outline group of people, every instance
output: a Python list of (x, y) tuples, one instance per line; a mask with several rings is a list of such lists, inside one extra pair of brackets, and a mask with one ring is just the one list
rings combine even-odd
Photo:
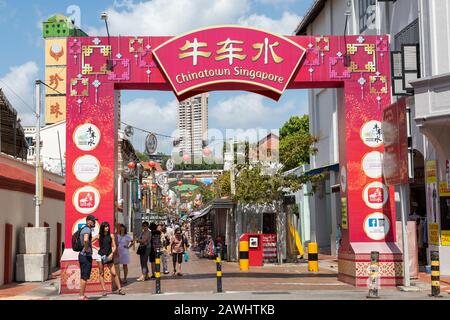
[[(122, 261), (129, 263), (129, 255), (127, 260), (127, 254), (131, 241), (125, 241), (127, 238), (126, 226), (121, 225), (119, 235), (115, 236), (111, 234), (109, 222), (101, 222), (98, 236), (92, 236), (92, 231), (95, 226), (97, 219), (92, 214), (86, 217), (86, 224), (80, 231), (80, 241), (84, 247), (79, 253), (80, 275), (80, 300), (89, 300), (85, 295), (86, 284), (90, 277), (92, 268), (92, 258), (93, 256), (92, 243), (98, 240), (99, 246), (97, 262), (99, 269), (99, 277), (103, 292), (103, 296), (107, 295), (104, 278), (104, 269), (106, 265), (109, 269), (118, 294), (124, 295), (120, 279), (116, 271), (116, 266), (119, 262), (117, 259), (121, 256)], [(124, 268), (125, 278), (128, 270)]]
[[(97, 262), (99, 269), (99, 277), (103, 292), (103, 296), (107, 295), (104, 278), (104, 269), (106, 265), (110, 270), (112, 280), (116, 287), (115, 292), (121, 295), (125, 294), (120, 284), (127, 283), (128, 271), (128, 265), (130, 262), (130, 249), (136, 241), (139, 246), (137, 252), (139, 254), (142, 274), (137, 280), (144, 281), (155, 277), (156, 266), (155, 263), (159, 252), (162, 263), (164, 274), (169, 274), (168, 265), (169, 255), (172, 255), (173, 267), (173, 275), (182, 276), (181, 267), (183, 260), (188, 261), (187, 251), (189, 246), (188, 237), (188, 230), (176, 224), (171, 224), (159, 223), (161, 224), (142, 222), (142, 231), (138, 239), (134, 240), (128, 235), (126, 226), (122, 224), (119, 227), (119, 233), (115, 235), (111, 234), (109, 222), (101, 222), (98, 236), (92, 236), (92, 231), (96, 224), (97, 219), (92, 215), (86, 217), (86, 225), (82, 227), (79, 233), (80, 241), (82, 248), (79, 253), (80, 275), (80, 300), (89, 300), (85, 295), (86, 284), (90, 277), (92, 268), (92, 260), (93, 254), (92, 243), (98, 240), (99, 245)], [(123, 265), (124, 275), (123, 280), (120, 279), (120, 265)], [(149, 277), (148, 261), (151, 263), (151, 268), (152, 276)]]
[[(189, 246), (187, 234), (187, 230), (183, 231), (181, 227), (177, 225), (167, 225), (163, 223), (158, 224), (154, 223), (142, 222), (142, 232), (138, 240), (139, 246), (137, 252), (140, 256), (141, 269), (142, 274), (138, 281), (143, 281), (155, 278), (155, 265), (156, 257), (159, 252), (164, 274), (169, 274), (168, 265), (169, 256), (172, 255), (173, 269), (173, 275), (182, 276), (181, 267), (183, 259), (187, 260), (187, 251)], [(149, 278), (148, 260), (151, 264), (151, 272), (152, 274)]]

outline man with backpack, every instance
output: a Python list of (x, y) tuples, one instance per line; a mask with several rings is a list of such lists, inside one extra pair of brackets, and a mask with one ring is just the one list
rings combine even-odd
[(72, 239), (72, 250), (79, 252), (78, 258), (80, 266), (80, 300), (89, 300), (85, 295), (86, 284), (90, 277), (92, 268), (92, 230), (95, 226), (97, 219), (92, 215), (88, 215), (86, 219), (86, 225), (73, 234)]

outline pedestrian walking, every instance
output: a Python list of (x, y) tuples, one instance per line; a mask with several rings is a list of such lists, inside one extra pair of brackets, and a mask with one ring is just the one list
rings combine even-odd
[[(172, 237), (171, 242), (171, 250), (173, 262), (173, 273), (174, 277), (175, 275), (182, 276), (181, 270), (181, 266), (183, 259), (184, 253), (187, 249), (186, 240), (182, 234), (181, 228), (177, 228), (175, 231), (175, 235)], [(177, 270), (177, 263), (178, 265), (178, 273)]]
[(99, 268), (99, 275), (100, 281), (103, 291), (103, 296), (107, 295), (104, 278), (104, 270), (105, 266), (109, 267), (112, 278), (112, 280), (115, 284), (117, 288), (117, 293), (121, 295), (125, 295), (121, 287), (120, 280), (116, 273), (114, 261), (114, 255), (117, 249), (115, 238), (110, 232), (110, 226), (108, 222), (102, 222), (98, 236), (100, 249), (99, 247), (98, 253), (100, 257), (97, 261)]
[(128, 268), (128, 264), (130, 263), (130, 259), (129, 248), (133, 245), (131, 236), (127, 234), (127, 229), (124, 224), (120, 224), (119, 229), (119, 233), (117, 236), (117, 243), (118, 249), (116, 252), (118, 253), (116, 263), (117, 266), (116, 269), (119, 278), (120, 280), (120, 265), (123, 265), (124, 277), (122, 283), (127, 284)]
[(139, 246), (137, 252), (137, 253), (140, 257), (141, 270), (142, 274), (137, 280), (138, 281), (144, 281), (148, 279), (148, 261), (150, 253), (150, 247), (151, 233), (149, 229), (149, 223), (145, 221), (145, 222), (142, 223), (142, 231), (140, 237), (135, 241), (139, 243)]
[(151, 268), (152, 274), (151, 279), (155, 279), (156, 278), (155, 274), (156, 270), (156, 253), (157, 249), (161, 249), (161, 233), (160, 228), (156, 223), (152, 222), (150, 225), (151, 237), (151, 248), (149, 258), (149, 260), (151, 264)]
[(90, 277), (92, 268), (92, 230), (95, 226), (96, 221), (97, 219), (92, 215), (88, 215), (86, 219), (86, 225), (82, 227), (79, 233), (79, 244), (83, 246), (79, 253), (78, 257), (80, 268), (80, 300), (89, 300), (85, 295), (86, 284)]
[(166, 224), (161, 224), (160, 230), (161, 232), (161, 259), (163, 267), (163, 273), (165, 274), (169, 274), (168, 267), (168, 256), (170, 252), (170, 238), (168, 234), (167, 233), (167, 229), (165, 225)]

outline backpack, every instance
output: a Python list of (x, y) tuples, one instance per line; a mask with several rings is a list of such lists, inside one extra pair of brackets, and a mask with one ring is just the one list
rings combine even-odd
[(88, 226), (84, 226), (84, 227), (76, 231), (72, 236), (72, 247), (73, 251), (77, 252), (81, 252), (82, 251), (84, 247), (84, 243), (81, 242), (80, 235), (81, 231)]

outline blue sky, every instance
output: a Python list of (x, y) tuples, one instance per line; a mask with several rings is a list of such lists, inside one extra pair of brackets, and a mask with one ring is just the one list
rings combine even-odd
[[(111, 35), (174, 35), (200, 27), (217, 24), (236, 24), (253, 26), (288, 35), (292, 33), (302, 16), (311, 5), (312, 0), (169, 0), (137, 1), (133, 0), (109, 1), (25, 0), (16, 1), (0, 0), (0, 30), (3, 45), (0, 51), (0, 85), (13, 105), (18, 111), (24, 125), (33, 125), (33, 84), (35, 79), (44, 77), (44, 44), (41, 34), (41, 22), (56, 13), (69, 15), (67, 8), (72, 5), (80, 7), (81, 28), (90, 35), (104, 34), (104, 24), (100, 19), (101, 12), (108, 11)], [(254, 128), (271, 129), (279, 128), (291, 115), (300, 115), (307, 112), (307, 96), (304, 90), (286, 91), (278, 103), (266, 98), (250, 93), (236, 91), (232, 92), (211, 92), (209, 102), (209, 127), (221, 130), (239, 128), (245, 130)], [(153, 131), (170, 135), (176, 127), (176, 103), (174, 95), (170, 92), (124, 91), (122, 95), (122, 119), (138, 127)], [(137, 148), (142, 149), (144, 135), (137, 134), (134, 140)]]

